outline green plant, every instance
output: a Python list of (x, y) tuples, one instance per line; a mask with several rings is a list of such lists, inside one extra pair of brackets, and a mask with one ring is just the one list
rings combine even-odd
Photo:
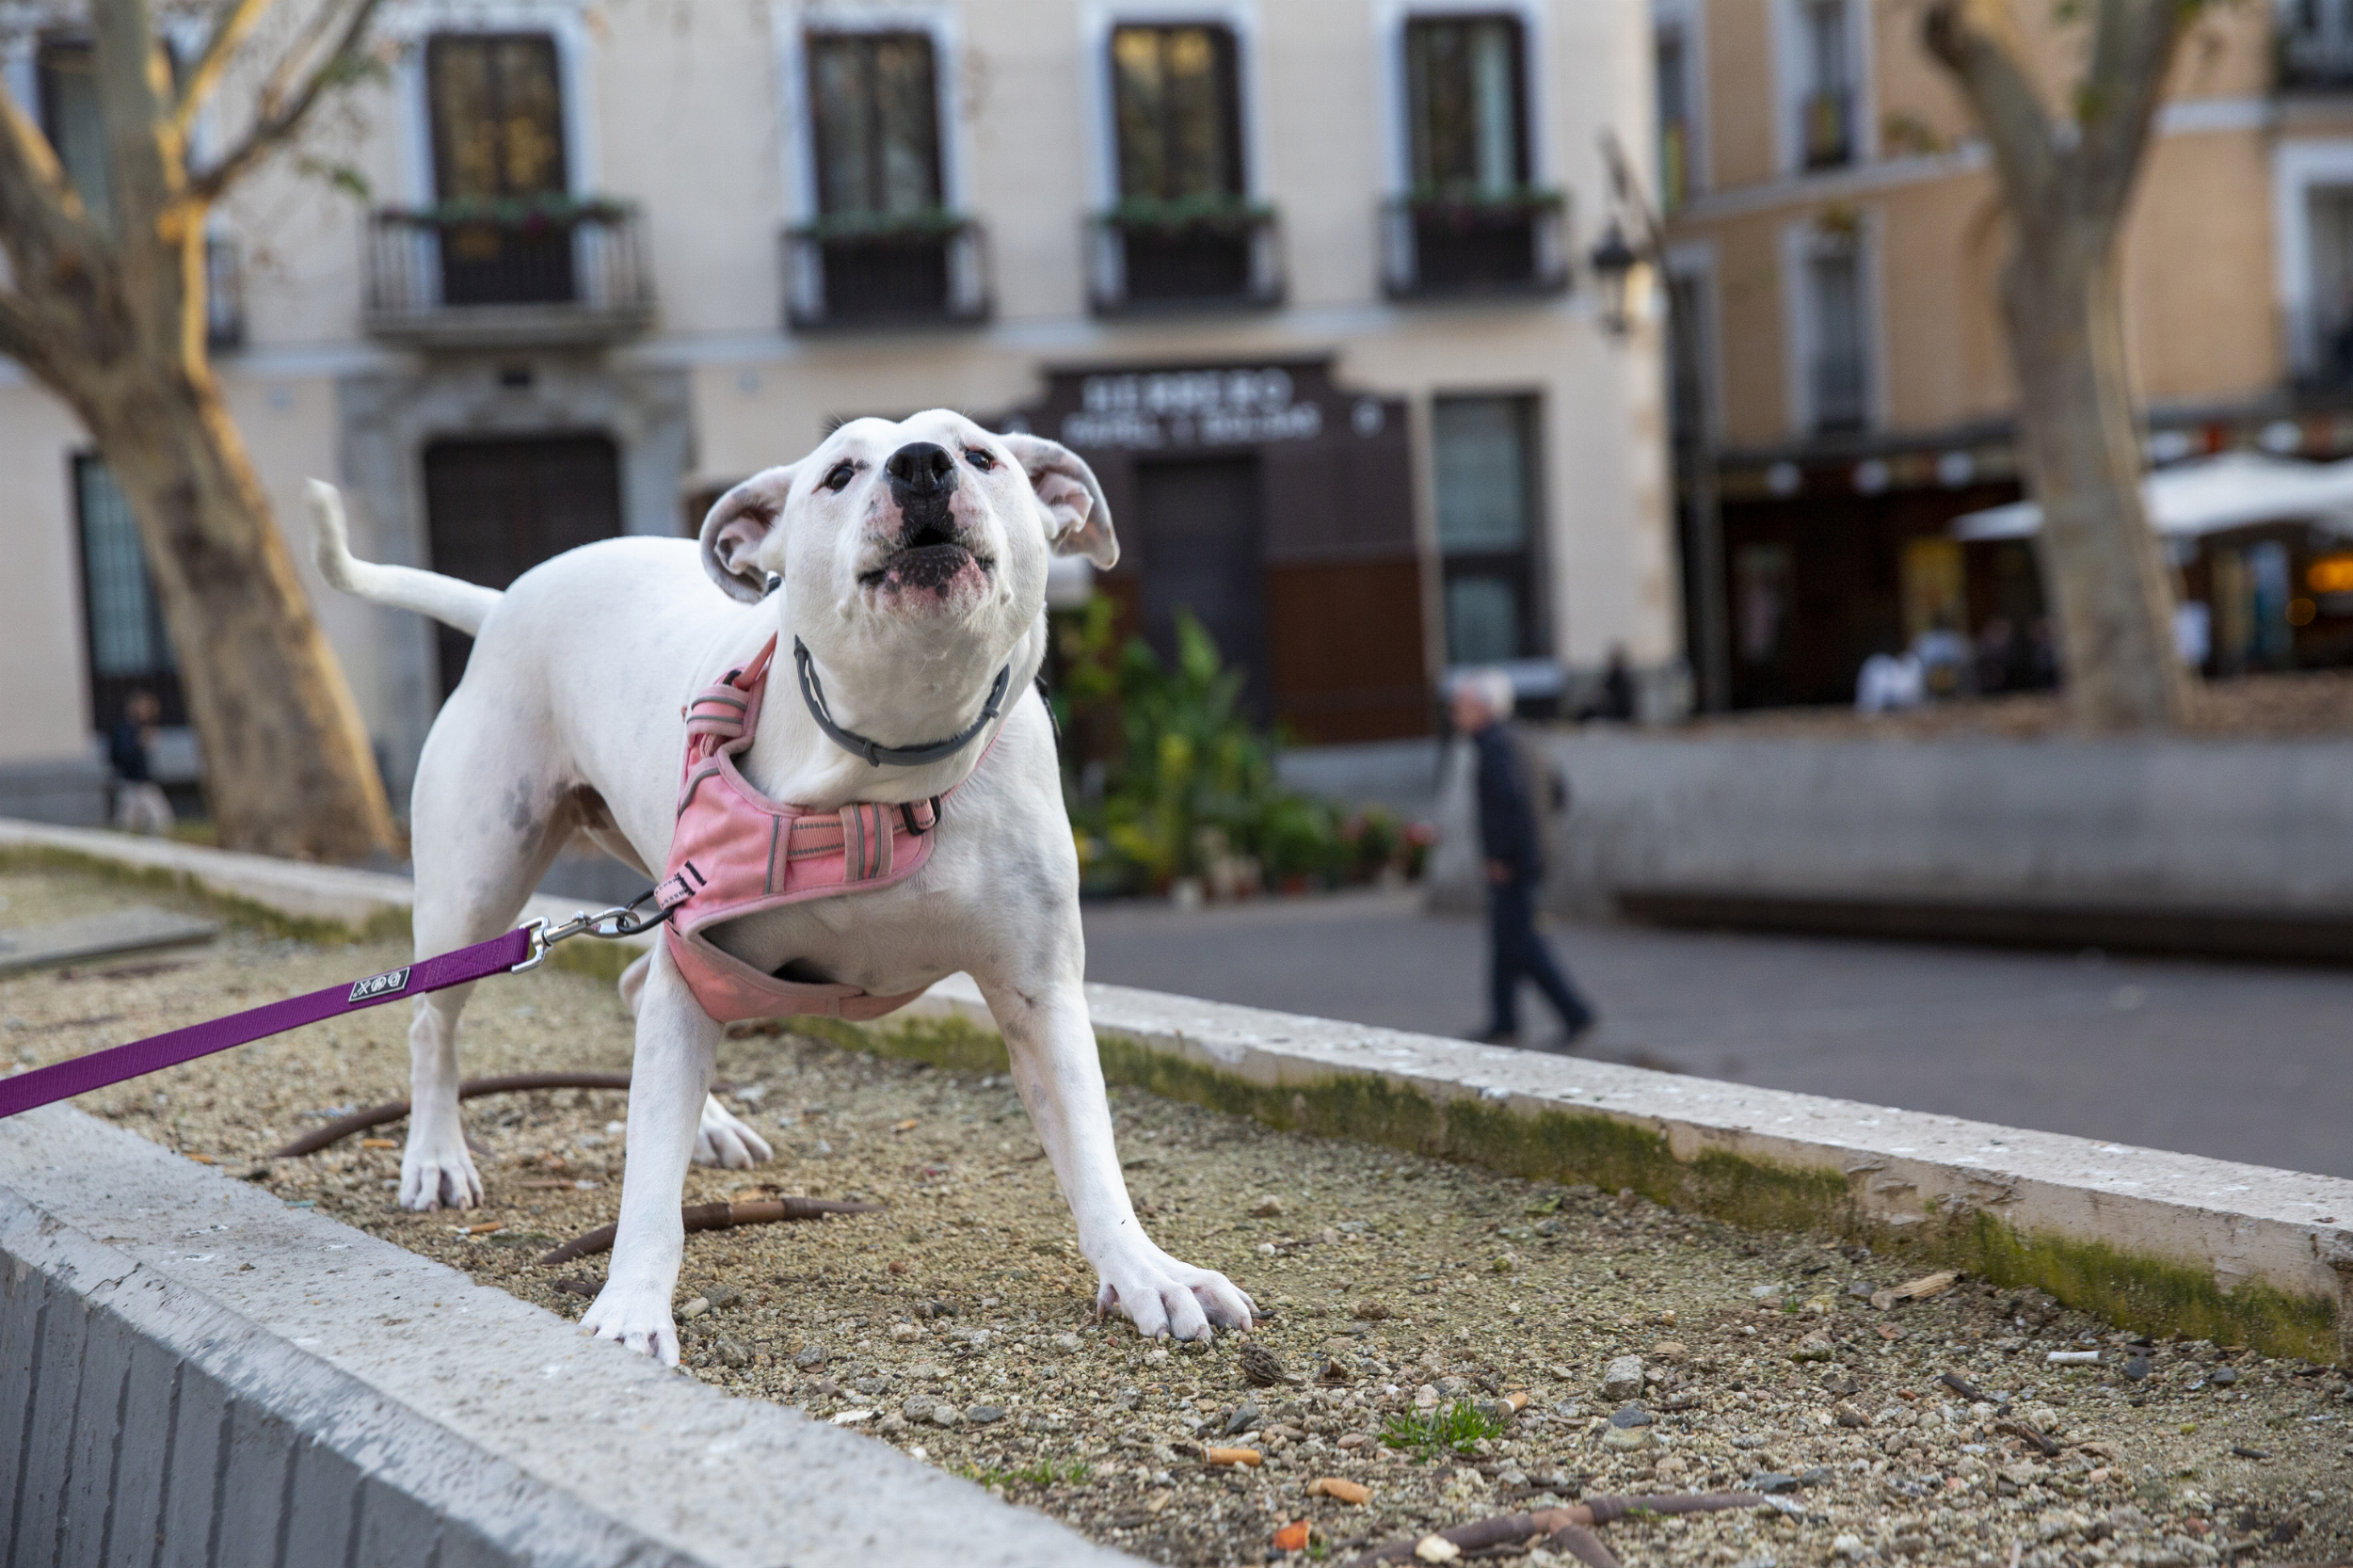
[(1461, 1400), (1429, 1413), (1388, 1416), (1380, 1441), (1387, 1448), (1409, 1451), (1415, 1463), (1426, 1463), (1444, 1454), (1469, 1454), (1480, 1441), (1501, 1434), (1505, 1423)]
[[(1383, 808), (1369, 808), (1340, 822), (1328, 805), (1280, 788), (1274, 774), (1275, 744), (1241, 711), (1243, 674), (1225, 665), (1211, 636), (1193, 615), (1177, 613), (1176, 659), (1165, 664), (1142, 638), (1118, 639), (1113, 600), (1100, 596), (1059, 625), (1064, 669), (1056, 702), (1073, 771), (1066, 780), (1084, 885), (1092, 891), (1157, 892), (1180, 877), (1198, 876), (1227, 891), (1247, 891), (1263, 880), (1294, 887), (1375, 877), (1391, 865), (1409, 871), (1415, 862), (1414, 833)], [(1081, 772), (1076, 759), (1091, 752), (1101, 766)]]

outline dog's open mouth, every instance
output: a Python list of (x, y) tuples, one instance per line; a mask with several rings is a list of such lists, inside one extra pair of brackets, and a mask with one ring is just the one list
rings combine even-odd
[(858, 579), (862, 585), (872, 587), (889, 586), (943, 592), (970, 564), (985, 574), (994, 563), (955, 541), (945, 527), (927, 523), (905, 538), (901, 548)]

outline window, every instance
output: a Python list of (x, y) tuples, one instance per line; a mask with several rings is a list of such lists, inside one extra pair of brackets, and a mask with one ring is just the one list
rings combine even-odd
[(819, 211), (825, 216), (917, 216), (942, 205), (941, 167), (933, 40), (920, 33), (810, 34), (808, 54)]
[(94, 78), (91, 45), (86, 41), (51, 39), (40, 41), (36, 58), (42, 128), (64, 170), (93, 218), (103, 226), (111, 219), (111, 200), (103, 125)]
[[(542, 34), (436, 35), (426, 46), (426, 71), (436, 195), (444, 207), (557, 206), (568, 191), (561, 88), (554, 40)], [(567, 223), (519, 224), (508, 217), (448, 226), (441, 236), (442, 302), (452, 306), (565, 303), (575, 298), (572, 232)]]
[(93, 455), (73, 459), (72, 476), (81, 551), (88, 663), (90, 676), (93, 728), (104, 732), (120, 720), (128, 697), (138, 689), (152, 693), (163, 708), (162, 723), (175, 725), (186, 723), (177, 664), (147, 568), (143, 545), (124, 497), (104, 462)]
[(1268, 307), (1280, 302), (1283, 282), (1270, 216), (1247, 202), (1236, 39), (1225, 27), (1204, 24), (1121, 25), (1111, 32), (1110, 59), (1118, 172), (1118, 205), (1099, 222), (1092, 247), (1092, 300), (1096, 311), (1114, 312), (1136, 306), (1223, 304)]
[(1123, 202), (1172, 202), (1241, 199), (1244, 190), (1236, 43), (1228, 29), (1212, 25), (1120, 26), (1112, 31), (1111, 45), (1119, 165), (1119, 193)]
[(1465, 17), (1410, 21), (1406, 28), (1406, 67), (1413, 187), (1420, 193), (1503, 197), (1529, 184), (1522, 24), (1509, 17)]
[(1671, 212), (1681, 205), (1694, 190), (1691, 158), (1694, 152), (1690, 65), (1685, 33), (1681, 26), (1661, 27), (1655, 39), (1655, 67), (1659, 144), (1658, 164), (1662, 205)]
[(976, 228), (946, 213), (935, 45), (930, 36), (912, 31), (808, 34), (806, 45), (816, 217), (788, 233), (788, 323), (798, 328), (975, 320), (986, 314), (986, 291)]
[(1869, 345), (1861, 255), (1858, 245), (1849, 237), (1820, 240), (1805, 258), (1803, 284), (1811, 331), (1806, 370), (1814, 431), (1823, 434), (1857, 431), (1867, 424), (1869, 401)]
[(1536, 402), (1532, 397), (1439, 397), (1433, 408), (1433, 469), (1438, 542), (1443, 569), (1447, 655), (1449, 665), (1487, 664), (1542, 656), (1545, 649), (1537, 587), (1539, 516), (1534, 439)]
[(2353, 186), (2313, 186), (2307, 193), (2312, 289), (2306, 342), (2301, 348), (2313, 379), (2329, 385), (2353, 384)]
[(2280, 8), (2280, 84), (2288, 88), (2330, 88), (2353, 82), (2353, 0), (2291, 0)]
[(1854, 160), (1854, 91), (1849, 0), (1801, 0), (1800, 18), (1805, 89), (1799, 103), (1801, 162), (1807, 170), (1842, 167)]

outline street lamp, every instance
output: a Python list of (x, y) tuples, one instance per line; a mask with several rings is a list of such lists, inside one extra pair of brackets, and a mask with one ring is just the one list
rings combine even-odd
[(1593, 248), (1589, 258), (1600, 294), (1603, 325), (1612, 335), (1623, 336), (1631, 330), (1632, 319), (1627, 304), (1636, 274), (1646, 259), (1629, 244), (1617, 218), (1612, 216), (1602, 239)]

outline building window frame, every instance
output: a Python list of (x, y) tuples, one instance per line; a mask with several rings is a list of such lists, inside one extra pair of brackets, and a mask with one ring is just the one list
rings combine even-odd
[[(1433, 508), (1429, 535), (1438, 609), (1434, 636), (1443, 667), (1452, 669), (1477, 664), (1532, 665), (1550, 663), (1558, 640), (1553, 621), (1552, 545), (1545, 475), (1545, 395), (1540, 388), (1513, 386), (1444, 389), (1432, 392), (1427, 410), (1429, 436), (1427, 460)], [(1441, 410), (1447, 404), (1514, 404), (1520, 424), (1525, 516), (1525, 536), (1513, 550), (1449, 550), (1437, 508), (1443, 504), (1441, 465)], [(1456, 660), (1449, 634), (1450, 588), (1457, 578), (1493, 573), (1494, 567), (1515, 555), (1519, 570), (1517, 613), (1520, 618), (1518, 648), (1506, 659)]]
[(440, 197), (437, 183), (426, 45), (437, 36), (548, 35), (553, 41), (568, 195), (577, 198), (590, 197), (600, 188), (600, 166), (594, 62), (595, 42), (579, 6), (533, 0), (496, 0), (476, 6), (461, 0), (419, 0), (415, 3), (385, 8), (375, 24), (378, 35), (402, 46), (396, 70), (404, 203), (414, 207), (431, 207)]
[(1089, 179), (1096, 211), (1116, 209), (1122, 199), (1121, 158), (1112, 53), (1112, 33), (1126, 26), (1176, 27), (1193, 25), (1224, 28), (1232, 37), (1240, 178), (1236, 198), (1247, 205), (1266, 200), (1266, 152), (1258, 62), (1263, 35), (1258, 6), (1251, 0), (1235, 0), (1231, 3), (1164, 6), (1125, 4), (1087, 9), (1081, 20), (1080, 65), (1091, 125)]
[(1819, 0), (1773, 0), (1772, 15), (1775, 115), (1774, 133), (1778, 165), (1784, 175), (1797, 178), (1835, 176), (1874, 161), (1879, 155), (1871, 8), (1865, 0), (1843, 0), (1849, 93), (1848, 148), (1845, 159), (1821, 167), (1809, 166), (1802, 126), (1807, 102), (1814, 92), (1812, 36), (1807, 12)]
[(2353, 138), (2339, 140), (2292, 140), (2281, 142), (2272, 152), (2274, 230), (2279, 238), (2274, 256), (2276, 292), (2290, 371), (2299, 378), (2312, 378), (2328, 368), (2321, 351), (2319, 326), (2327, 312), (2319, 293), (2311, 203), (2315, 191), (2353, 186)]
[(1708, 78), (1705, 0), (1653, 0), (1651, 14), (1654, 68), (1661, 37), (1672, 30), (1681, 45), (1680, 63), (1684, 105), (1683, 186), (1679, 201), (1669, 190), (1663, 158), (1657, 175), (1662, 207), (1669, 211), (1709, 190), (1711, 168), (1707, 89)]
[[(68, 454), (66, 474), (74, 535), (74, 563), (80, 593), (82, 645), (92, 728), (103, 735), (120, 720), (123, 702), (132, 689), (143, 688), (155, 694), (163, 711), (161, 723), (174, 727), (188, 723), (177, 655), (171, 645), (142, 538), (104, 457), (93, 450), (80, 450)], [(92, 476), (100, 476), (121, 508), (110, 548), (119, 554), (127, 543), (130, 560), (115, 563), (113, 592), (136, 600), (142, 624), (137, 632), (151, 649), (151, 661), (142, 670), (107, 675), (100, 668), (99, 645), (104, 633), (98, 612), (99, 584), (91, 567), (93, 511), (91, 504)]]
[(939, 205), (949, 211), (968, 211), (959, 70), (962, 33), (955, 11), (939, 6), (902, 6), (855, 8), (842, 6), (804, 7), (780, 2), (772, 8), (772, 34), (781, 117), (780, 142), (788, 222), (798, 226), (815, 222), (823, 213), (816, 145), (815, 107), (810, 97), (808, 36), (829, 34), (922, 34), (932, 40)]
[[(1830, 233), (1810, 218), (1788, 226), (1782, 232), (1783, 307), (1785, 325), (1785, 393), (1792, 437), (1801, 440), (1858, 434), (1883, 427), (1887, 420), (1888, 356), (1883, 281), (1880, 274), (1883, 248), (1879, 213), (1867, 209), (1856, 216), (1851, 230)], [(1850, 249), (1855, 263), (1858, 320), (1863, 340), (1857, 369), (1863, 380), (1858, 424), (1833, 430), (1823, 429), (1824, 410), (1817, 394), (1816, 371), (1819, 325), (1812, 284), (1812, 264), (1839, 249)]]
[(1375, 0), (1374, 15), (1378, 78), (1375, 84), (1381, 108), (1385, 195), (1395, 200), (1414, 195), (1413, 146), (1415, 132), (1407, 60), (1407, 24), (1413, 22), (1475, 18), (1482, 16), (1508, 17), (1519, 23), (1521, 50), (1521, 118), (1526, 185), (1545, 190), (1560, 184), (1553, 152), (1547, 74), (1545, 68), (1551, 43), (1548, 10), (1543, 0)]

